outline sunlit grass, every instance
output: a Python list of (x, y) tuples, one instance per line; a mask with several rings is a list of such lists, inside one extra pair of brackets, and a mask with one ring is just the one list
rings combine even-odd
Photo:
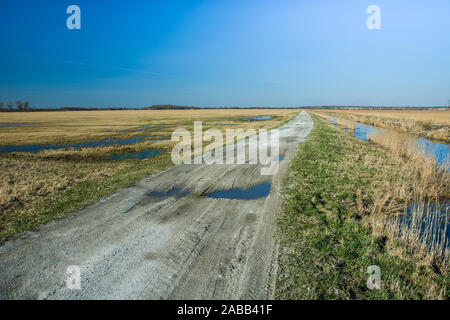
[[(144, 135), (144, 141), (132, 144), (76, 149), (45, 150), (38, 153), (26, 153), (0, 154), (0, 243), (19, 233), (56, 218), (61, 217), (121, 188), (131, 185), (141, 178), (172, 166), (170, 150), (177, 143), (170, 141), (172, 131), (178, 127), (141, 127), (150, 124), (188, 124), (184, 128), (193, 133), (192, 121), (202, 121), (204, 125), (217, 124), (235, 124), (231, 126), (213, 126), (224, 133), (227, 128), (259, 129), (279, 126), (296, 114), (298, 110), (277, 109), (245, 110), (213, 110), (98, 111), (1, 113), (0, 123), (36, 123), (35, 127), (0, 128), (0, 145), (76, 143), (106, 139), (128, 139), (138, 135)], [(145, 151), (150, 149), (167, 150), (163, 154), (145, 159), (132, 159), (116, 161), (104, 159), (111, 155)], [(249, 122), (239, 119), (257, 115), (270, 115), (276, 117), (270, 120)], [(153, 141), (154, 138), (167, 139), (162, 141)], [(204, 130), (211, 128), (205, 125)]]
[[(396, 217), (404, 213), (409, 204), (417, 200), (417, 187), (424, 183), (421, 176), (410, 160), (399, 158), (376, 145), (356, 139), (349, 134), (315, 117), (315, 127), (305, 143), (301, 145), (296, 157), (292, 162), (289, 176), (286, 180), (284, 209), (278, 221), (278, 236), (281, 242), (280, 273), (277, 284), (277, 297), (284, 299), (446, 299), (448, 295), (449, 276), (448, 251), (441, 252), (439, 248), (425, 248), (417, 233), (407, 231), (401, 238), (395, 230)], [(366, 270), (371, 264), (381, 267), (382, 290), (369, 290), (366, 285), (367, 275)], [(434, 190), (428, 197), (446, 192), (445, 179), (437, 173), (427, 178), (424, 190)]]

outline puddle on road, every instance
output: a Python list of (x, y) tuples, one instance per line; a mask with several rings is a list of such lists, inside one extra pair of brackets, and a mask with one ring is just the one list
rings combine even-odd
[(115, 160), (134, 159), (144, 159), (151, 156), (157, 156), (165, 152), (165, 150), (154, 149), (150, 149), (142, 152), (137, 152), (120, 154), (116, 155), (109, 156), (104, 159), (109, 160)]
[(160, 198), (165, 197), (173, 197), (171, 196), (183, 197), (187, 196), (191, 192), (187, 191), (181, 192), (184, 190), (181, 188), (175, 187), (167, 191), (161, 192), (163, 191), (154, 191), (150, 193), (151, 198), (152, 197), (156, 197)]
[(220, 190), (213, 192), (208, 195), (209, 198), (224, 199), (230, 199), (249, 200), (267, 197), (269, 195), (271, 188), (271, 183), (267, 182), (264, 182), (248, 189), (242, 189), (238, 188), (226, 190)]
[(256, 117), (242, 118), (241, 121), (256, 121), (269, 120), (274, 118), (274, 116), (254, 116)]

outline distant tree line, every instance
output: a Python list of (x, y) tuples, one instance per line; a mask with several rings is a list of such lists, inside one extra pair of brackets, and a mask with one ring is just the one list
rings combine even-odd
[(0, 102), (0, 111), (5, 112), (12, 112), (16, 111), (21, 112), (26, 112), (33, 111), (33, 110), (30, 106), (28, 101), (23, 102), (19, 100), (14, 103), (15, 102), (8, 102), (5, 104), (2, 102)]
[[(63, 111), (94, 111), (117, 110), (176, 110), (221, 109), (271, 109), (275, 107), (207, 107), (185, 106), (180, 106), (168, 104), (160, 105), (153, 105), (145, 108), (133, 107), (106, 108), (90, 107), (71, 107), (49, 108), (32, 108), (28, 101), (23, 102), (19, 100), (15, 102), (10, 102), (4, 103), (0, 101), (0, 112), (20, 112)], [(421, 110), (427, 110), (442, 109), (449, 110), (450, 108), (446, 106), (420, 107), (406, 106), (408, 107), (364, 106), (303, 106), (301, 107), (279, 107), (279, 109), (324, 109), (335, 110), (339, 109), (356, 110), (360, 109), (389, 110), (402, 110), (406, 109)]]
[(199, 109), (199, 107), (191, 106), (180, 106), (167, 104), (165, 105), (153, 105), (145, 108), (143, 109), (150, 110), (184, 110), (195, 109)]
[(28, 101), (22, 102), (23, 101), (10, 102), (4, 103), (0, 101), (0, 112), (23, 112), (56, 111), (87, 111), (110, 110), (126, 110), (139, 109), (137, 108), (129, 108), (125, 107), (117, 108), (100, 108), (92, 107), (88, 108), (84, 107), (71, 107), (49, 108), (31, 108)]

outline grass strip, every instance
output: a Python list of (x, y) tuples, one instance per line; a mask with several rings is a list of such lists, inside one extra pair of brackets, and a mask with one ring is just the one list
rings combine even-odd
[[(448, 275), (437, 270), (431, 265), (421, 265), (414, 255), (395, 255), (401, 245), (395, 241), (374, 235), (364, 222), (366, 213), (361, 208), (370, 207), (375, 189), (380, 185), (401, 179), (403, 174), (400, 163), (394, 160), (379, 147), (357, 139), (313, 116), (315, 125), (308, 138), (299, 148), (296, 158), (291, 162), (289, 174), (284, 183), (284, 208), (278, 219), (277, 237), (280, 243), (279, 269), (276, 294), (276, 299), (404, 299), (447, 298), (448, 284)], [(373, 264), (381, 269), (381, 290), (369, 290), (366, 284), (369, 275), (366, 269)]]

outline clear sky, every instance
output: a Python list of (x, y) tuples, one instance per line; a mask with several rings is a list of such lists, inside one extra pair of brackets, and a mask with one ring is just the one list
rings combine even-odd
[[(208, 107), (235, 106), (250, 107), (326, 105), (404, 105), (421, 106), (446, 105), (450, 97), (450, 0), (322, 0), (296, 1), (241, 0), (165, 1), (135, 0), (122, 1), (104, 0), (0, 0), (0, 101), (29, 100), (32, 107), (84, 106), (89, 107), (141, 107), (157, 104), (193, 105)], [(373, 3), (381, 8), (381, 30), (368, 30), (366, 8)], [(75, 4), (81, 8), (81, 30), (67, 30), (67, 6)]]

